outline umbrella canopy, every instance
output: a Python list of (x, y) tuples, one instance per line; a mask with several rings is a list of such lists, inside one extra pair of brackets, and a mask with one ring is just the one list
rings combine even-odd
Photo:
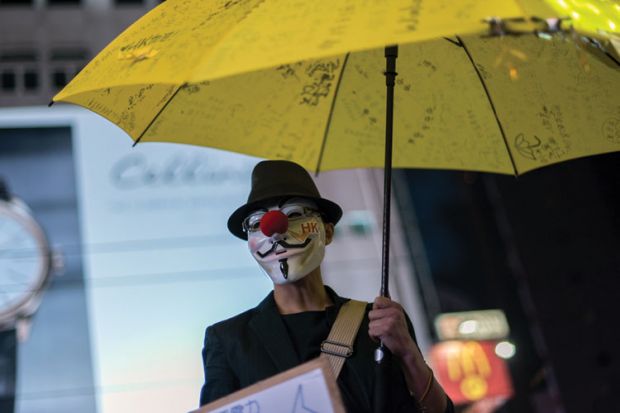
[(478, 32), (485, 27), (481, 16), (523, 16), (527, 13), (512, 1), (432, 2), (433, 6), (409, 1), (372, 2), (342, 1), (328, 7), (324, 2), (204, 2), (200, 0), (170, 0), (150, 12), (103, 50), (54, 100), (76, 103), (101, 114), (124, 129), (134, 140), (178, 142), (215, 147), (267, 158), (292, 159), (311, 170), (382, 166), (385, 124), (383, 68), (383, 44), (399, 43), (398, 78), (395, 95), (394, 166), (472, 170), (515, 174), (563, 160), (620, 149), (620, 74), (617, 63), (602, 51), (566, 34), (545, 41), (532, 35), (493, 37), (456, 37), (452, 34)]

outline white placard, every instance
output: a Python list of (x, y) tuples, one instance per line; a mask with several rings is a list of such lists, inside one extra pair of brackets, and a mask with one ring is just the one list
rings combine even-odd
[(345, 413), (337, 386), (325, 358), (318, 358), (277, 375), (211, 403), (191, 413), (259, 413), (263, 412), (282, 413)]

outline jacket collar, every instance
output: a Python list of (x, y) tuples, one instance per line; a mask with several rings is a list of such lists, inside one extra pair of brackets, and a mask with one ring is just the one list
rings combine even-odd
[[(255, 308), (255, 314), (248, 324), (266, 349), (272, 360), (280, 371), (285, 371), (299, 364), (299, 361), (289, 335), (277, 309), (273, 291)], [(340, 308), (348, 299), (340, 297), (330, 287), (325, 286), (326, 292), (330, 297), (334, 305), (328, 308), (328, 319), (332, 325)]]

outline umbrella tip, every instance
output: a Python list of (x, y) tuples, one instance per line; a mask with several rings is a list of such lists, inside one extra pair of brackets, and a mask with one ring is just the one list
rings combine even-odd
[(52, 100), (48, 103), (48, 107), (51, 107), (55, 102)]

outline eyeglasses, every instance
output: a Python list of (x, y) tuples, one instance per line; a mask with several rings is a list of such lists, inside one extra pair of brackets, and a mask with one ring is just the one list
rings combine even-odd
[[(289, 222), (313, 216), (320, 216), (320, 211), (300, 205), (286, 205), (278, 209), (288, 217)], [(251, 214), (242, 221), (242, 230), (247, 233), (253, 233), (260, 230), (260, 222), (263, 217), (268, 211), (266, 210), (260, 210)]]

